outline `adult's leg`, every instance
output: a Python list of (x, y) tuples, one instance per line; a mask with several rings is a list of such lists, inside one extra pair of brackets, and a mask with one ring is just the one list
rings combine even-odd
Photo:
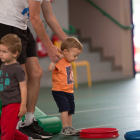
[[(32, 75), (33, 73), (33, 71), (32, 70), (36, 69), (34, 66), (34, 64), (32, 68), (29, 69), (32, 69), (29, 73), (29, 76), (27, 73), (26, 69), (26, 65), (24, 64), (20, 65), (22, 66), (25, 72), (27, 84), (27, 105), (25, 105), (29, 107), (27, 107), (27, 111), (25, 115), (25, 122), (26, 126), (31, 125), (29, 124), (33, 123), (34, 115), (35, 105), (38, 97), (39, 89), (38, 83), (40, 86), (40, 82), (38, 82), (36, 83), (36, 79), (35, 81), (32, 77), (35, 77), (31, 75), (30, 77), (30, 72), (31, 72)], [(32, 88), (31, 89), (29, 88), (32, 87), (33, 87), (33, 85), (37, 86), (36, 87), (35, 91), (37, 92), (34, 92), (34, 88), (32, 92)], [(17, 128), (18, 130), (21, 123), (21, 121), (19, 121), (18, 124)], [(35, 97), (36, 100), (35, 101), (31, 99)], [(34, 84), (33, 79), (35, 82), (37, 85)], [(35, 57), (28, 57), (31, 58), (37, 58)], [(28, 95), (31, 93), (33, 95)], [(37, 81), (41, 81), (39, 80), (37, 80)], [(29, 100), (29, 105), (28, 103)], [(28, 91), (30, 90), (30, 92)], [(33, 105), (32, 103), (33, 101)], [(32, 84), (29, 84), (30, 83)]]
[[(48, 138), (52, 137), (52, 134), (44, 131), (41, 127), (42, 126), (39, 126), (37, 121), (33, 118), (34, 116), (34, 115), (30, 113), (34, 113), (35, 109), (35, 107), (37, 100), (39, 92), (40, 87), (40, 83), (41, 77), (43, 73), (42, 69), (39, 64), (37, 57), (28, 57), (26, 60), (25, 66), (26, 68), (26, 72), (28, 77), (27, 82), (27, 113), (25, 115), (25, 124), (26, 126), (19, 129), (20, 130), (24, 130), (24, 132), (27, 130), (32, 130), (33, 133), (35, 133), (34, 136), (35, 137), (39, 135), (40, 136), (43, 138)], [(25, 135), (27, 133), (26, 131)], [(33, 138), (32, 135), (31, 137)], [(38, 135), (35, 135), (36, 134)]]
[(25, 64), (21, 64), (21, 65), (25, 72), (25, 76), (26, 82), (28, 78), (26, 77), (28, 77), (27, 74)]
[(28, 57), (26, 61), (25, 68), (26, 66), (26, 72), (28, 76), (27, 83), (27, 112), (31, 112), (34, 113), (35, 109), (35, 107), (37, 100), (39, 92), (40, 86), (40, 81), (43, 73), (42, 69), (39, 64), (37, 57)]
[[(40, 86), (40, 81), (43, 73), (42, 69), (39, 64), (37, 57), (36, 48), (36, 44), (32, 34), (31, 33), (28, 27), (27, 29), (26, 36), (27, 44), (25, 48), (25, 53), (22, 53), (24, 58), (24, 54), (26, 53), (26, 58), (25, 67), (22, 65), (25, 70), (26, 68), (27, 78), (27, 112), (25, 115), (25, 122), (24, 120), (25, 126), (19, 128), (20, 131), (26, 134), (28, 133), (28, 130), (32, 130), (32, 132), (33, 132), (31, 137), (35, 139), (38, 135), (41, 136), (43, 138), (48, 138), (52, 136), (52, 134), (44, 131), (41, 127), (42, 126), (39, 126), (37, 121), (34, 117), (35, 107), (37, 100), (39, 92)], [(22, 63), (20, 64), (24, 64), (22, 60), (23, 59), (19, 59)], [(34, 135), (34, 133), (37, 134), (37, 135)]]
[(52, 136), (52, 134), (44, 131), (40, 126), (39, 126), (37, 121), (35, 121), (34, 116), (35, 107), (38, 96), (40, 85), (40, 81), (42, 74), (43, 73), (38, 61), (39, 60), (35, 57), (28, 57), (26, 61), (26, 64), (23, 64), (21, 65), (25, 71), (26, 75), (27, 83), (27, 113), (25, 115), (25, 119), (24, 123), (19, 124), (19, 131), (20, 131), (25, 134), (29, 136), (27, 137), (31, 137), (35, 140), (41, 140), (43, 138), (48, 138)]

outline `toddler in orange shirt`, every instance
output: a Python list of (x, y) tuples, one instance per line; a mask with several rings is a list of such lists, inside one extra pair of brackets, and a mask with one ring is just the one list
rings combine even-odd
[(73, 85), (74, 80), (73, 79), (73, 73), (71, 63), (75, 61), (80, 53), (82, 52), (83, 48), (82, 44), (74, 37), (69, 37), (63, 41), (61, 45), (61, 50), (64, 57), (64, 58), (57, 63), (55, 63), (51, 62), (49, 66), (49, 71), (52, 71), (52, 86), (53, 84), (52, 90), (52, 94), (57, 105), (59, 109), (59, 112), (61, 112), (61, 118), (63, 127), (62, 130), (62, 134), (67, 135), (78, 135), (78, 133), (72, 126), (72, 114), (74, 114), (75, 110), (74, 96)]

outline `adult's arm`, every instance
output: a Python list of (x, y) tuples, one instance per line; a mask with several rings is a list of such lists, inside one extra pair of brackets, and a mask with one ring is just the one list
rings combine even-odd
[(29, 6), (30, 20), (35, 31), (37, 35), (45, 46), (46, 46), (48, 54), (51, 60), (56, 63), (57, 62), (61, 59), (62, 59), (63, 56), (59, 53), (58, 52), (58, 48), (53, 45), (46, 32), (43, 24), (40, 18), (41, 4), (41, 2), (40, 1), (30, 0), (29, 1)]
[(52, 11), (52, 9), (50, 1), (43, 1), (41, 6), (42, 6), (43, 15), (46, 21), (49, 26), (53, 31), (59, 38), (61, 41), (62, 41), (67, 38), (66, 34), (64, 33), (59, 24), (57, 20)]

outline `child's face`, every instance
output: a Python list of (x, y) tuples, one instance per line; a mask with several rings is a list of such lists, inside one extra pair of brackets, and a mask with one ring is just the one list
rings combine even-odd
[(1, 61), (7, 63), (11, 63), (15, 61), (16, 59), (15, 60), (16, 54), (14, 54), (7, 49), (9, 48), (3, 45), (0, 45), (0, 57)]
[(71, 49), (66, 50), (68, 49), (64, 49), (63, 54), (65, 59), (70, 63), (76, 60), (77, 60), (78, 56), (82, 51), (76, 48), (69, 48)]

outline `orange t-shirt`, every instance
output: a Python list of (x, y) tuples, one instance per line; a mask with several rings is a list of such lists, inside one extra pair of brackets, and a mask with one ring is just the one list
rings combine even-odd
[(71, 63), (67, 62), (67, 60), (63, 58), (64, 59), (60, 60), (57, 64), (56, 62), (55, 69), (52, 73), (52, 86), (53, 84), (52, 90), (57, 91), (62, 91), (70, 93), (73, 93), (73, 81), (74, 83), (73, 77), (73, 73)]

